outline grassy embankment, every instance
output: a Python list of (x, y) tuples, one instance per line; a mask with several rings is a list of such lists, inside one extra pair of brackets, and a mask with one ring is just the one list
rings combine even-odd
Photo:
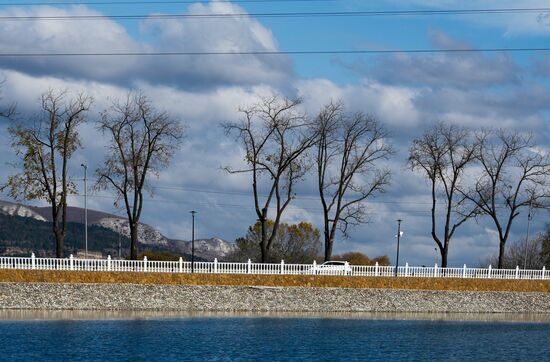
[(0, 282), (81, 283), (119, 283), (142, 284), (175, 284), (198, 285), (262, 286), (269, 287), (320, 287), (343, 288), (360, 288), (436, 290), (471, 291), (499, 291), (522, 292), (550, 292), (550, 280), (514, 280), (478, 279), (424, 278), (363, 277), (290, 275), (240, 275), (218, 274), (183, 274), (107, 272), (48, 271), (28, 270), (0, 270)]

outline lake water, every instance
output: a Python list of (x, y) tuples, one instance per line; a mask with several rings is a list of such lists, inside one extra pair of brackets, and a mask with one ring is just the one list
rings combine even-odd
[(471, 316), (378, 314), (374, 315), (346, 314), (315, 315), (217, 314), (97, 314), (89, 312), (84, 314), (39, 312), (33, 314), (5, 311), (0, 322), (0, 360), (32, 360), (51, 361), (70, 360), (74, 361), (85, 360), (101, 361), (110, 360), (140, 361), (173, 360), (209, 361), (348, 360), (391, 360), (432, 361), (437, 360), (548, 361), (550, 357), (550, 324), (547, 317), (535, 316), (516, 317), (511, 322), (507, 316)]

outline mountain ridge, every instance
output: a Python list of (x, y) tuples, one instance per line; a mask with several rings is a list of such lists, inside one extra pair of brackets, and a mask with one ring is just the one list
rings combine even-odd
[[(141, 247), (156, 249), (164, 249), (178, 252), (189, 255), (191, 254), (191, 241), (167, 238), (159, 231), (148, 224), (140, 223), (138, 230), (138, 237)], [(88, 209), (88, 224), (90, 228), (95, 226), (106, 229), (118, 234), (119, 238), (123, 236), (125, 239), (129, 239), (130, 234), (129, 225), (127, 219), (111, 214), (91, 209)], [(223, 259), (232, 251), (235, 249), (235, 244), (220, 238), (214, 237), (207, 239), (195, 239), (195, 255), (206, 260), (213, 260), (214, 258)], [(51, 222), (52, 218), (49, 212), (50, 207), (38, 207), (32, 206), (0, 200), (0, 214), (4, 215), (21, 217), (43, 222)], [(84, 225), (84, 208), (69, 206), (67, 209), (67, 222), (74, 224), (80, 224)]]

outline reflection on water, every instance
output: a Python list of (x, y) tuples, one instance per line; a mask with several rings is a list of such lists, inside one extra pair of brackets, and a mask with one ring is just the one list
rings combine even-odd
[(110, 320), (161, 319), (196, 318), (313, 318), (338, 319), (398, 320), (419, 320), (482, 321), (507, 321), (530, 322), (550, 323), (550, 314), (473, 313), (411, 313), (383, 312), (335, 312), (331, 313), (325, 312), (247, 312), (233, 311), (229, 312), (179, 311), (161, 311), (95, 310), (22, 310), (0, 309), (0, 320)]

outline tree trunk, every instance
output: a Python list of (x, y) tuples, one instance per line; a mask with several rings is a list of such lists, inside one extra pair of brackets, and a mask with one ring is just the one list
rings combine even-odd
[(448, 247), (444, 247), (446, 248), (440, 249), (441, 255), (441, 266), (442, 268), (446, 268), (448, 264)]
[(138, 251), (138, 224), (134, 223), (130, 223), (130, 233), (131, 241), (130, 254), (130, 258), (131, 260), (135, 260), (137, 259)]
[(501, 240), (499, 246), (499, 251), (498, 264), (497, 268), (500, 269), (502, 269), (504, 264), (505, 252), (505, 241)]
[(58, 227), (54, 226), (54, 233), (56, 241), (56, 257), (59, 258), (63, 258), (64, 256), (64, 235), (62, 231), (60, 231)]
[(56, 241), (56, 257), (59, 258), (63, 258), (64, 256), (64, 236), (65, 236), (63, 232), (59, 227), (59, 223), (58, 219), (60, 214), (56, 211), (59, 209), (52, 208), (52, 215), (53, 217), (52, 228)]
[(326, 261), (330, 261), (332, 256), (333, 246), (333, 240), (325, 231), (325, 251), (324, 260)]
[(268, 256), (267, 243), (267, 232), (266, 228), (267, 228), (266, 222), (265, 220), (261, 220), (261, 240), (260, 244), (261, 252), (261, 263), (266, 263), (267, 261)]

